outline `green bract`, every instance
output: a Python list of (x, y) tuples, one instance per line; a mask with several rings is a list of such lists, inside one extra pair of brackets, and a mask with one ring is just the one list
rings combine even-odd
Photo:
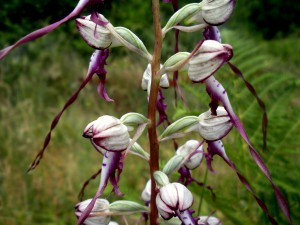
[(168, 177), (164, 172), (160, 171), (156, 171), (154, 174), (154, 178), (157, 185), (161, 187), (167, 184), (169, 184), (169, 179)]
[(129, 214), (141, 212), (148, 212), (149, 210), (149, 208), (145, 206), (144, 206), (132, 201), (121, 200), (113, 202), (109, 206), (109, 210), (112, 212), (121, 212), (125, 214)]
[(163, 66), (163, 70), (168, 73), (180, 70), (181, 68), (185, 66), (186, 62), (185, 63), (186, 59), (190, 56), (190, 53), (188, 52), (179, 52), (173, 55), (165, 62)]
[(201, 7), (199, 3), (193, 3), (186, 5), (180, 9), (175, 13), (174, 13), (165, 26), (162, 31), (165, 33), (169, 31), (171, 29), (176, 25), (180, 23), (186, 19), (191, 17), (196, 13), (200, 11)]
[(184, 134), (192, 131), (196, 129), (197, 129), (198, 124), (199, 122), (199, 118), (195, 116), (186, 116), (174, 122), (166, 128), (164, 132), (161, 135), (159, 139), (162, 141), (173, 138), (176, 138), (184, 136)]
[(174, 155), (167, 163), (164, 167), (163, 170), (164, 173), (168, 175), (172, 174), (174, 171), (179, 169), (184, 159), (184, 156), (180, 155)]

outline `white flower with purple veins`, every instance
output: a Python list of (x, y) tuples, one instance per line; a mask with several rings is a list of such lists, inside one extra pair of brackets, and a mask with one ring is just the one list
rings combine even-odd
[[(129, 145), (130, 139), (127, 127), (118, 119), (111, 116), (105, 115), (100, 117), (96, 120), (88, 124), (84, 131), (83, 136), (90, 139), (94, 147), (102, 154), (104, 153), (100, 182), (98, 189), (94, 197), (79, 218), (77, 224), (78, 225), (82, 224), (89, 215), (95, 203), (97, 198), (101, 196), (106, 187), (109, 180), (113, 187), (114, 192), (118, 195), (122, 195), (118, 187), (118, 183), (120, 174), (122, 170), (124, 157), (123, 153)], [(103, 152), (102, 148), (107, 151)]]
[[(156, 202), (158, 210), (163, 219), (167, 220), (175, 216), (177, 216), (184, 224), (188, 224), (195, 220), (192, 217), (192, 216), (188, 210), (192, 205), (193, 203), (193, 197), (191, 192), (183, 185), (179, 183), (168, 183), (160, 188), (156, 198)], [(189, 223), (185, 222), (189, 221)], [(191, 224), (195, 224), (194, 222)]]
[(184, 165), (189, 169), (192, 170), (196, 168), (200, 165), (203, 158), (203, 146), (199, 141), (193, 140), (189, 140), (182, 146), (177, 149), (176, 153), (177, 155), (188, 156), (188, 158)]
[(108, 151), (123, 151), (128, 147), (130, 140), (129, 134), (126, 126), (118, 119), (111, 116), (105, 115), (100, 117), (96, 120), (88, 124), (84, 130), (83, 136), (91, 139), (92, 144), (97, 147), (100, 147)]
[(213, 115), (209, 109), (207, 112), (203, 113), (199, 116), (199, 121), (200, 121), (198, 125), (200, 134), (204, 139), (208, 141), (212, 141), (219, 140), (226, 136), (229, 133), (233, 126), (233, 124), (230, 117), (224, 107), (219, 106), (216, 111), (216, 115)]
[(206, 24), (211, 26), (215, 26), (220, 25), (226, 22), (231, 16), (233, 12), (235, 5), (235, 0), (204, 0), (200, 3), (201, 7), (201, 10), (196, 13), (193, 17), (189, 19), (189, 22), (195, 22), (201, 24)]
[(190, 79), (194, 82), (201, 82), (203, 81), (212, 75), (226, 62), (230, 60), (233, 55), (232, 48), (229, 44), (222, 44), (216, 41), (212, 40), (207, 40), (203, 42), (200, 48), (193, 57), (189, 60), (188, 65), (188, 75)]
[(152, 60), (152, 57), (141, 40), (130, 30), (124, 27), (114, 27), (102, 14), (94, 13), (94, 14), (80, 18), (76, 19), (76, 26), (80, 34), (87, 44), (92, 47), (98, 49), (107, 49), (105, 48), (124, 46), (132, 51), (136, 52), (150, 61)]
[[(86, 225), (107, 225), (110, 223), (111, 217), (109, 216), (95, 216), (93, 217), (89, 217), (85, 220), (83, 224)], [(103, 199), (97, 199), (91, 211), (91, 213), (98, 212), (108, 212), (109, 210), (109, 203), (107, 200)], [(89, 199), (79, 203), (75, 206), (75, 214), (78, 219), (82, 214), (82, 213), (87, 207), (90, 203), (91, 203), (92, 199)]]

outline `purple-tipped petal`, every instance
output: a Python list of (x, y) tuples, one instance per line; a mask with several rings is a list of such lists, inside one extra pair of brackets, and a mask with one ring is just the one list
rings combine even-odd
[(63, 113), (70, 105), (74, 103), (78, 96), (81, 91), (93, 77), (94, 73), (98, 73), (102, 71), (103, 67), (99, 66), (99, 63), (103, 63), (103, 58), (104, 60), (107, 58), (108, 54), (107, 50), (101, 51), (103, 50), (96, 50), (91, 57), (88, 72), (85, 79), (84, 80), (81, 84), (80, 86), (72, 95), (67, 101), (62, 109), (55, 117), (51, 124), (50, 129), (44, 140), (43, 148), (39, 151), (36, 157), (32, 163), (27, 171), (28, 172), (36, 168), (36, 167), (40, 162), (43, 157), (45, 151), (50, 142), (51, 138), (51, 134), (53, 130), (57, 125)]
[(257, 165), (270, 182), (272, 186), (279, 205), (286, 218), (287, 218), (290, 224), (292, 224), (290, 213), (289, 209), (288, 204), (283, 195), (279, 189), (275, 184), (267, 167), (255, 149), (251, 144), (245, 130), (243, 125), (237, 116), (234, 112), (226, 92), (222, 85), (212, 76), (205, 80), (207, 87), (207, 91), (211, 97), (214, 102), (221, 102), (228, 113), (234, 125), (244, 140), (247, 144), (251, 155)]
[(245, 84), (248, 89), (256, 99), (259, 105), (263, 112), (262, 126), (263, 140), (263, 144), (265, 150), (267, 147), (267, 132), (268, 120), (267, 116), (266, 107), (264, 103), (258, 95), (256, 91), (249, 81), (246, 80), (242, 73), (236, 66), (229, 62), (227, 62), (231, 69), (234, 73), (242, 78)]
[(99, 85), (98, 83), (97, 89), (98, 95), (106, 101), (109, 102), (113, 102), (114, 100), (109, 97), (106, 91), (105, 84), (106, 78), (106, 74), (102, 74), (104, 75), (98, 75), (98, 76), (100, 80)]
[[(89, 204), (82, 213), (78, 219), (76, 225), (81, 225), (89, 215), (91, 212), (97, 199), (98, 198), (102, 195), (107, 185), (108, 181), (110, 178), (115, 176), (115, 173), (119, 168), (120, 159), (122, 158), (122, 152), (107, 152), (103, 158), (102, 169), (100, 183), (97, 191), (95, 195)], [(113, 183), (115, 189), (115, 187), (116, 183)], [(116, 189), (118, 189), (117, 186)]]
[(205, 28), (203, 32), (203, 35), (206, 40), (214, 40), (220, 43), (221, 43), (221, 37), (219, 29), (218, 30), (217, 26), (209, 26)]
[[(20, 39), (14, 44), (5, 48), (0, 51), (0, 60), (6, 56), (9, 52), (18, 46), (28, 42), (34, 40), (47, 34), (58, 27), (59, 26), (63, 23), (71, 19), (79, 14), (91, 1), (91, 0), (80, 0), (75, 8), (69, 15), (62, 19), (52, 24), (34, 31)], [(95, 2), (103, 2), (100, 0), (93, 0)]]
[(102, 168), (100, 168), (97, 172), (92, 175), (88, 180), (86, 180), (82, 186), (78, 195), (78, 199), (81, 201), (83, 200), (84, 192), (86, 187), (87, 187), (91, 180), (94, 180), (100, 173), (101, 175), (101, 172)]
[(263, 201), (256, 195), (250, 184), (247, 180), (239, 171), (236, 167), (234, 163), (229, 159), (226, 153), (222, 142), (219, 140), (220, 141), (208, 142), (208, 152), (211, 157), (216, 154), (220, 156), (236, 173), (237, 174), (239, 179), (241, 182), (252, 195), (255, 199), (258, 204), (261, 208), (266, 214), (267, 215), (269, 220), (273, 225), (277, 225), (277, 223), (275, 219), (270, 213), (267, 207)]

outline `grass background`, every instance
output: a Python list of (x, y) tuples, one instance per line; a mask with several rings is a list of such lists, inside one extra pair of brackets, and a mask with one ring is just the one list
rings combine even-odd
[[(0, 224), (11, 225), (55, 225), (75, 224), (76, 219), (73, 213), (73, 207), (77, 202), (77, 195), (84, 181), (97, 170), (101, 164), (101, 157), (81, 135), (86, 124), (104, 113), (118, 117), (130, 111), (135, 111), (145, 115), (147, 111), (146, 94), (140, 88), (141, 77), (146, 64), (141, 58), (125, 50), (113, 49), (108, 61), (107, 91), (115, 103), (106, 103), (98, 97), (96, 91), (97, 81), (96, 77), (82, 92), (77, 100), (65, 113), (53, 134), (53, 138), (42, 162), (36, 170), (27, 175), (26, 170), (40, 148), (53, 118), (62, 107), (67, 99), (76, 89), (86, 74), (89, 57), (93, 51), (80, 40), (73, 29), (68, 35), (64, 30), (66, 25), (47, 36), (17, 49), (0, 62), (0, 120), (1, 124), (0, 141)], [(299, 224), (300, 182), (299, 135), (300, 131), (299, 92), (299, 39), (296, 34), (267, 41), (250, 31), (223, 27), (222, 32), (223, 42), (230, 43), (234, 48), (234, 56), (232, 60), (244, 73), (247, 79), (251, 81), (266, 104), (269, 118), (268, 141), (268, 151), (262, 151), (261, 120), (261, 112), (254, 99), (245, 88), (242, 81), (228, 70), (226, 66), (215, 75), (227, 90), (235, 110), (242, 120), (253, 144), (258, 150), (269, 167), (275, 182), (283, 192), (289, 202), (294, 224)], [(223, 224), (270, 224), (253, 198), (239, 182), (236, 175), (216, 156), (213, 164), (217, 174), (208, 173), (206, 183), (214, 188), (217, 198), (213, 202), (209, 192), (192, 184), (191, 189), (195, 195), (195, 202), (193, 208), (197, 210), (201, 196), (203, 200), (200, 214), (208, 214), (215, 210), (216, 215), (222, 219)], [(280, 224), (287, 224), (278, 207), (271, 187), (252, 160), (245, 144), (234, 129), (224, 141), (227, 153), (239, 169), (248, 179), (258, 195), (263, 199)], [(176, 108), (173, 99), (173, 90), (164, 90), (168, 106), (169, 119), (174, 120), (184, 115), (199, 114), (207, 109), (208, 100), (203, 85), (189, 83), (183, 73), (180, 77), (180, 83), (188, 103), (187, 109), (180, 104)], [(130, 155), (126, 159), (120, 185), (126, 199), (140, 201), (140, 194), (148, 177), (147, 164)], [(181, 50), (190, 50), (199, 39), (201, 33), (194, 34), (181, 34)], [(170, 143), (162, 143), (161, 148), (161, 166), (174, 153)], [(144, 27), (134, 26), (135, 31), (140, 34), (150, 47), (153, 40), (151, 28), (141, 32)], [(168, 35), (164, 49), (164, 60), (172, 51), (172, 36)], [(92, 197), (98, 185), (98, 178), (87, 187), (85, 197)], [(206, 168), (204, 162), (193, 174), (198, 180), (203, 181)], [(139, 141), (148, 150), (145, 136)], [(1, 39), (1, 44), (5, 45), (10, 37)], [(131, 217), (130, 223), (134, 223), (138, 217)], [(109, 196), (110, 202), (119, 198)], [(180, 139), (178, 144), (183, 144), (185, 139)], [(134, 15), (130, 14), (130, 18), (134, 20)], [(116, 8), (112, 7), (112, 15)], [(117, 14), (121, 19), (123, 14)]]

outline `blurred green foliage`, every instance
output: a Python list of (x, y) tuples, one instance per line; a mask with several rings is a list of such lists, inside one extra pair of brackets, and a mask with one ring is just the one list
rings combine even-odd
[[(96, 95), (97, 77), (82, 91), (77, 101), (65, 113), (53, 134), (53, 139), (41, 164), (33, 173), (26, 175), (25, 171), (40, 148), (51, 121), (70, 95), (76, 90), (86, 73), (89, 58), (93, 50), (81, 40), (72, 21), (67, 23), (46, 37), (16, 49), (0, 62), (0, 119), (1, 123), (0, 144), (0, 224), (11, 225), (61, 225), (74, 224), (76, 218), (72, 213), (73, 205), (77, 203), (77, 195), (83, 182), (101, 166), (101, 156), (95, 151), (87, 140), (81, 137), (81, 132), (87, 123), (103, 114), (110, 114), (118, 117), (129, 111), (136, 111), (146, 115), (146, 93), (140, 90), (141, 75), (147, 63), (139, 57), (124, 49), (112, 49), (108, 62), (107, 91), (116, 103), (106, 103)], [(289, 6), (295, 9), (287, 15), (283, 11), (291, 3), (276, 1), (255, 1), (237, 0), (237, 7), (232, 18), (222, 29), (223, 42), (232, 44), (234, 48), (233, 62), (244, 72), (247, 79), (251, 81), (266, 104), (270, 120), (268, 141), (269, 151), (262, 152), (261, 129), (261, 112), (254, 99), (244, 87), (243, 83), (225, 67), (216, 75), (227, 90), (234, 108), (244, 123), (252, 142), (262, 155), (270, 169), (275, 181), (279, 186), (290, 203), (294, 224), (300, 224), (299, 165), (299, 140), (296, 136), (300, 133), (299, 110), (299, 70), (300, 60), (297, 54), (300, 42), (296, 36), (265, 42), (261, 37), (278, 37), (292, 31), (297, 31), (294, 14), (297, 10), (298, 4)], [(208, 174), (207, 185), (213, 186), (217, 195), (217, 200), (213, 203), (209, 191), (204, 191), (204, 202), (201, 210), (201, 214), (210, 214), (214, 209), (224, 224), (269, 224), (265, 216), (254, 200), (236, 178), (236, 175), (216, 157), (213, 164), (218, 174)], [(62, 18), (72, 10), (76, 3), (72, 0), (52, 1), (14, 0), (1, 3), (0, 20), (0, 44), (3, 46), (15, 41), (22, 35), (44, 25)], [(115, 26), (125, 26), (131, 29), (150, 47), (153, 42), (151, 8), (150, 2), (115, 0), (107, 3), (101, 9)], [(227, 153), (247, 178), (281, 224), (287, 224), (279, 210), (270, 186), (252, 161), (245, 145), (234, 130), (224, 141)], [(173, 89), (164, 90), (171, 120), (186, 114), (198, 114), (207, 110), (208, 99), (203, 85), (191, 84), (184, 74), (180, 74), (180, 80), (189, 108), (184, 108), (181, 103), (176, 108), (173, 98)], [(140, 201), (140, 194), (148, 177), (147, 170), (147, 163), (137, 163), (137, 158), (130, 155), (126, 158), (120, 188), (132, 200)], [(201, 31), (193, 34), (180, 34), (180, 49), (190, 51), (201, 38)], [(163, 143), (161, 149), (161, 166), (172, 156), (173, 148), (170, 143)], [(167, 58), (173, 50), (174, 41), (172, 32), (166, 36), (163, 59)], [(171, 4), (162, 4), (162, 18), (163, 24), (172, 13)], [(85, 197), (92, 197), (98, 185), (98, 177), (87, 188)], [(197, 186), (191, 186), (196, 196), (194, 207), (197, 208), (202, 189)], [(193, 173), (202, 182), (205, 171), (205, 165)], [(145, 137), (139, 141), (147, 147), (147, 141)], [(107, 191), (110, 201), (117, 199)], [(271, 4), (272, 11), (266, 9), (267, 4)], [(280, 20), (285, 21), (285, 26), (280, 26)], [(180, 1), (180, 6), (190, 1)], [(230, 31), (224, 27), (230, 27)]]

